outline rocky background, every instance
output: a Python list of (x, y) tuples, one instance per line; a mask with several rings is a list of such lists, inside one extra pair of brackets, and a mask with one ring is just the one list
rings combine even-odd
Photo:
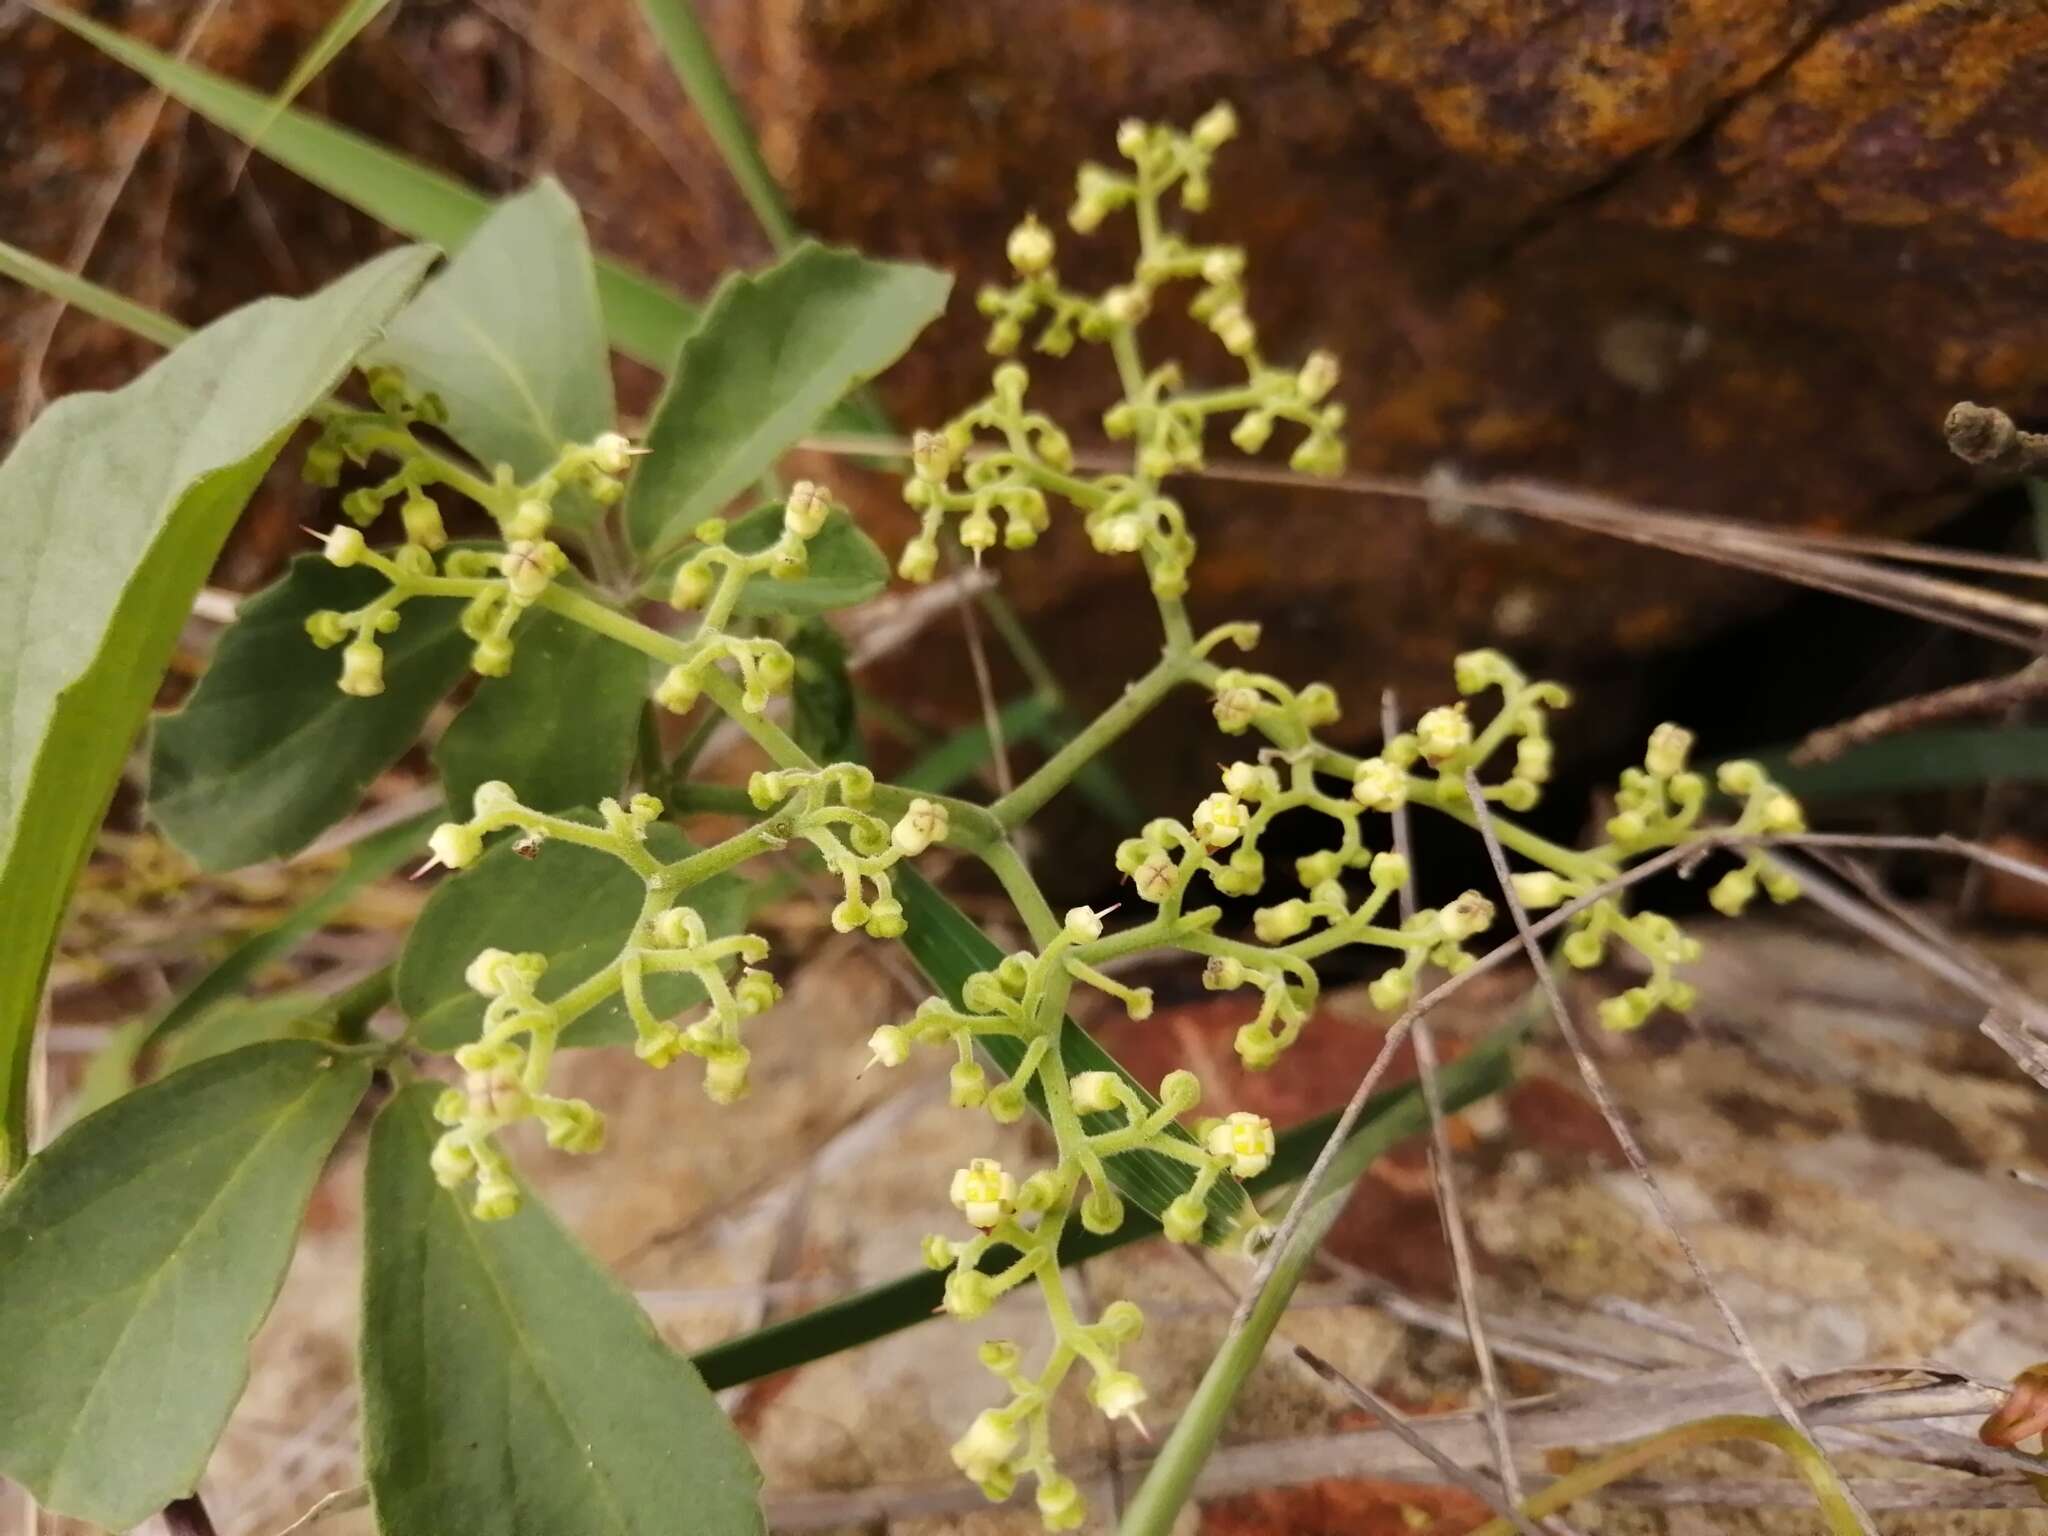
[[(1480, 640), (1500, 641), (1589, 694), (1615, 743), (1635, 734), (1647, 666), (1783, 599), (1783, 588), (1639, 548), (1460, 509), (1454, 479), (1524, 473), (1645, 503), (1810, 529), (1915, 534), (1956, 515), (1973, 489), (1938, 437), (1947, 405), (1980, 396), (2024, 415), (2048, 410), (2048, 6), (1999, 0), (1286, 0), (1265, 4), (1135, 0), (708, 0), (702, 10), (800, 223), (827, 238), (946, 266), (961, 277), (952, 311), (883, 391), (903, 424), (931, 423), (976, 394), (987, 369), (968, 296), (999, 269), (1002, 235), (1022, 210), (1062, 211), (1076, 164), (1104, 152), (1122, 115), (1189, 118), (1217, 98), (1235, 101), (1246, 131), (1224, 160), (1210, 223), (1250, 247), (1256, 318), (1278, 354), (1326, 345), (1344, 358), (1354, 464), (1444, 487), (1432, 502), (1219, 485), (1187, 489), (1207, 548), (1194, 597), (1197, 615), (1264, 617), (1272, 671), (1329, 678), (1348, 699), (1437, 694), (1448, 654)], [(599, 244), (698, 295), (767, 249), (629, 0), (410, 0), (394, 7), (316, 82), (305, 104), (492, 189), (554, 171), (582, 199)], [(0, 12), (0, 219), (15, 242), (61, 260), (103, 214), (90, 275), (194, 320), (266, 291), (307, 289), (388, 238), (327, 196), (241, 150), (18, 5)], [(1003, 573), (1056, 659), (1099, 696), (1104, 648), (1151, 644), (1145, 607), (1122, 602), (1121, 572), (1060, 538)], [(245, 81), (277, 84), (331, 9), (323, 0), (231, 0), (213, 8), (108, 1), (97, 12)], [(67, 320), (45, 350), (45, 305), (10, 286), (0, 292), (0, 422), (49, 393), (124, 378), (147, 354), (94, 324)], [(1051, 398), (1084, 425), (1105, 403), (1106, 369), (1083, 357), (1041, 371)], [(300, 519), (287, 506), (250, 526), (233, 576), (260, 579)], [(965, 662), (926, 657), (897, 692), (959, 703), (971, 696)], [(878, 531), (897, 526), (890, 490), (843, 474)], [(1110, 239), (1079, 270), (1106, 277), (1124, 255)], [(102, 205), (139, 135), (142, 153), (110, 213)], [(1883, 689), (1852, 665), (1832, 687)]]

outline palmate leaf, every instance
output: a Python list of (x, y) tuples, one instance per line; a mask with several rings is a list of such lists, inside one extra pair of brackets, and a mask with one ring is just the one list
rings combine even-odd
[(853, 388), (892, 364), (945, 305), (951, 277), (921, 266), (870, 260), (850, 251), (804, 244), (764, 272), (728, 276), (681, 349), (645, 437), (650, 452), (635, 472), (626, 503), (626, 526), (636, 547), (657, 560), (685, 538), (691, 529), (746, 490)]
[(267, 300), (235, 312), (200, 331), (119, 392), (70, 396), (39, 417), (0, 469), (0, 505), (11, 550), (0, 570), (0, 835), (0, 1177), (18, 1162), (23, 1148), (29, 1040), (51, 945), (69, 889), (194, 597), (228, 530), (290, 431), (411, 293), (432, 257), (423, 249), (390, 252), (305, 300)]
[(248, 1377), (248, 1346), (276, 1296), (314, 1180), (370, 1082), (370, 1066), (309, 1042), (289, 1041), (232, 1050), (134, 1092), (76, 1124), (29, 1164), (0, 1200), (0, 1468), (50, 1508), (119, 1531), (192, 1489)]
[[(953, 904), (906, 864), (891, 873), (909, 928), (901, 941), (926, 976), (957, 1008), (965, 1005), (961, 992), (968, 975), (993, 968), (1004, 954)], [(1193, 1168), (1157, 1153), (1143, 1150), (1109, 1156), (1105, 1167), (1121, 1193), (1153, 1218), (1161, 1217), (1170, 1203), (1193, 1185)], [(1071, 1019), (1066, 1019), (1061, 1036), (1061, 1055), (1070, 1076), (1090, 1070), (1114, 1071), (1133, 1087), (1149, 1110), (1159, 1101)], [(1255, 1214), (1240, 1183), (1226, 1177), (1210, 1193), (1203, 1241), (1220, 1246), (1238, 1236)], [(1014, 1071), (1024, 1057), (1024, 1042), (1007, 1037), (983, 1036), (976, 1043), (1005, 1074)], [(1119, 1114), (1082, 1115), (1083, 1128), (1093, 1135), (1118, 1128), (1125, 1122)], [(1033, 1107), (1043, 1115), (1042, 1095), (1035, 1080), (1029, 1092)], [(1176, 1124), (1171, 1132), (1194, 1145), (1194, 1137)]]
[(152, 743), (150, 813), (171, 840), (206, 869), (227, 869), (295, 853), (355, 808), (370, 783), (414, 743), (430, 712), (466, 672), (472, 645), (457, 626), (462, 604), (452, 599), (416, 598), (403, 605), (401, 627), (379, 639), (385, 654), (383, 693), (367, 699), (339, 691), (340, 654), (315, 646), (303, 628), (310, 612), (354, 609), (389, 588), (383, 577), (363, 567), (337, 568), (315, 554), (295, 558), (284, 579), (250, 599), (220, 641), (210, 666), (184, 707), (158, 721)]
[(428, 1162), (439, 1128), (430, 1116), (438, 1085), (422, 1083), (399, 1094), (379, 1116), (372, 1138), (366, 1186), (365, 1277), (361, 1357), (366, 1471), (382, 1536), (753, 1536), (763, 1529), (753, 1458), (688, 1359), (667, 1348), (635, 1301), (531, 1198), (507, 1221), (477, 1222), (459, 1193), (436, 1186)]

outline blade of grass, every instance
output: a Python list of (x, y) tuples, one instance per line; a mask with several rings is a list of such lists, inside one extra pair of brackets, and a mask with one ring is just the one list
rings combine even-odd
[(239, 180), (251, 155), (261, 148), (264, 137), (275, 122), (334, 59), (383, 12), (392, 0), (350, 0), (330, 21), (300, 59), (272, 101), (269, 113), (245, 139), (245, 149), (231, 175), (231, 181)]
[(164, 347), (172, 347), (189, 335), (189, 329), (173, 319), (0, 240), (0, 273), (30, 288), (65, 302), (72, 308), (111, 323)]
[(1868, 742), (1827, 761), (1802, 764), (1791, 762), (1789, 748), (1760, 755), (1768, 772), (1796, 796), (1813, 801), (1908, 791), (1978, 786), (1991, 781), (2048, 782), (2048, 727), (1977, 727), (1925, 730)]
[(764, 160), (742, 110), (688, 0), (639, 0), (640, 12), (660, 44), (676, 78), (699, 115), (745, 200), (778, 251), (786, 251), (802, 237)]
[[(454, 178), (296, 108), (285, 108), (265, 129), (271, 99), (205, 69), (185, 63), (48, 0), (32, 0), (37, 10), (135, 71), (209, 121), (244, 141), (263, 129), (262, 153), (369, 215), (407, 235), (453, 250), (489, 214), (495, 201)], [(610, 341), (621, 351), (654, 367), (665, 370), (696, 321), (696, 308), (681, 296), (619, 262), (599, 258), (598, 283)]]
[[(859, 1292), (831, 1304), (703, 1350), (692, 1358), (713, 1389), (740, 1384), (850, 1349), (931, 1319), (940, 1304), (945, 1275), (923, 1270)], [(1439, 1082), (1446, 1110), (1457, 1110), (1503, 1089), (1512, 1081), (1519, 1025), (1494, 1032), (1440, 1071)], [(1412, 1083), (1371, 1097), (1343, 1154), (1365, 1167), (1394, 1145), (1427, 1129), (1428, 1111), (1418, 1087)], [(1336, 1122), (1332, 1114), (1296, 1126), (1280, 1137), (1272, 1166), (1246, 1186), (1255, 1194), (1278, 1189), (1304, 1176)], [(1060, 1259), (1063, 1267), (1159, 1233), (1158, 1223), (1134, 1209), (1120, 1230), (1100, 1237), (1074, 1228), (1061, 1246)], [(991, 1273), (1014, 1259), (1008, 1250), (996, 1250), (982, 1260)]]
[[(950, 793), (967, 780), (991, 753), (990, 733), (985, 722), (961, 728), (930, 749), (893, 781), (904, 788), (929, 793)], [(1043, 698), (1035, 694), (1011, 701), (998, 712), (1001, 728), (1005, 740), (1036, 738), (1052, 718), (1054, 708)]]

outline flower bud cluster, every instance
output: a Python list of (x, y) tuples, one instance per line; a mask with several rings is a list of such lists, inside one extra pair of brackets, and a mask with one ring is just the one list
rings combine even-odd
[[(516, 829), (524, 852), (551, 838), (571, 842), (616, 856), (642, 878), (646, 891), (642, 909), (618, 955), (592, 977), (543, 999), (546, 956), (487, 947), (464, 972), (468, 985), (487, 1000), (479, 1037), (455, 1052), (466, 1082), (442, 1095), (435, 1113), (448, 1128), (433, 1153), (433, 1172), (449, 1188), (476, 1179), (475, 1213), (484, 1220), (508, 1216), (518, 1208), (518, 1190), (495, 1136), (525, 1118), (541, 1121), (550, 1145), (568, 1152), (595, 1152), (603, 1141), (603, 1117), (582, 1101), (554, 1098), (545, 1092), (552, 1057), (564, 1028), (617, 995), (636, 1030), (635, 1054), (659, 1069), (685, 1053), (705, 1061), (705, 1093), (716, 1103), (730, 1103), (746, 1091), (749, 1054), (740, 1037), (741, 1022), (774, 1006), (781, 990), (769, 973), (756, 967), (769, 953), (766, 941), (753, 934), (713, 935), (699, 912), (679, 900), (704, 875), (704, 854), (664, 864), (646, 848), (649, 830), (661, 817), (662, 804), (650, 795), (601, 802), (599, 827), (533, 811), (503, 782), (478, 787), (469, 820), (441, 824), (428, 840), (435, 862), (460, 870), (477, 863), (491, 834)], [(651, 1005), (649, 979), (672, 974), (692, 978), (707, 1004), (701, 1016), (681, 1028)], [(742, 834), (769, 846), (768, 834)]]
[(894, 823), (867, 809), (875, 788), (873, 773), (859, 765), (841, 762), (815, 771), (772, 770), (753, 773), (747, 786), (750, 799), (761, 811), (781, 807), (794, 837), (810, 843), (842, 885), (843, 897), (829, 917), (835, 930), (846, 934), (858, 929), (877, 939), (898, 939), (908, 928), (888, 871), (903, 859), (915, 857), (948, 837), (951, 819), (945, 802), (912, 796)]
[[(927, 580), (936, 569), (938, 536), (948, 517), (957, 518), (958, 537), (978, 557), (1000, 539), (1009, 548), (1029, 547), (1048, 526), (1047, 496), (1060, 496), (1080, 509), (1091, 544), (1102, 553), (1139, 555), (1158, 600), (1174, 603), (1186, 592), (1195, 547), (1181, 504), (1159, 488), (1168, 476), (1205, 467), (1205, 430), (1211, 417), (1236, 417), (1230, 441), (1244, 453), (1260, 452), (1282, 420), (1305, 430), (1290, 462), (1304, 472), (1335, 474), (1344, 466), (1344, 408), (1328, 400), (1340, 378), (1337, 360), (1319, 351), (1298, 367), (1278, 367), (1263, 360), (1243, 287), (1245, 258), (1239, 247), (1198, 245), (1162, 223), (1162, 201), (1172, 192), (1191, 213), (1207, 208), (1213, 155), (1236, 133), (1236, 114), (1226, 105), (1210, 110), (1188, 131), (1127, 121), (1117, 135), (1129, 172), (1083, 166), (1068, 221), (1078, 233), (1091, 234), (1109, 213), (1130, 208), (1137, 224), (1138, 256), (1130, 277), (1095, 296), (1074, 292), (1059, 281), (1056, 237), (1034, 216), (1017, 226), (1005, 247), (1017, 283), (985, 287), (976, 302), (990, 322), (988, 350), (1007, 359), (1034, 325), (1036, 350), (1063, 357), (1078, 340), (1109, 345), (1124, 393), (1101, 419), (1109, 438), (1132, 444), (1132, 472), (1078, 478), (1066, 435), (1044, 415), (1023, 408), (1028, 376), (1022, 365), (1008, 360), (996, 370), (991, 394), (938, 432), (918, 435), (904, 498), (924, 519), (898, 566), (908, 580)], [(1197, 285), (1187, 309), (1245, 369), (1244, 383), (1212, 389), (1189, 389), (1180, 364), (1144, 367), (1137, 335), (1170, 283)]]
[(728, 659), (737, 667), (742, 687), (742, 707), (752, 714), (762, 713), (773, 695), (788, 692), (795, 677), (795, 662), (786, 647), (772, 638), (735, 636), (725, 629), (748, 582), (763, 575), (772, 580), (793, 580), (808, 571), (808, 544), (823, 531), (833, 511), (829, 490), (808, 481), (799, 481), (785, 500), (781, 531), (776, 540), (751, 555), (728, 544), (729, 525), (721, 518), (708, 519), (694, 531), (702, 546), (676, 566), (667, 601), (679, 611), (704, 610), (700, 626), (689, 641), (685, 655), (671, 666), (655, 690), (655, 701), (675, 713), (687, 713), (701, 698), (706, 674)]
[[(1110, 1417), (1133, 1416), (1146, 1397), (1142, 1381), (1119, 1363), (1118, 1348), (1137, 1334), (1142, 1320), (1134, 1304), (1117, 1301), (1095, 1325), (1078, 1323), (1066, 1296), (1057, 1254), (1070, 1220), (1097, 1234), (1119, 1229), (1127, 1214), (1108, 1172), (1109, 1159), (1141, 1151), (1168, 1158), (1192, 1170), (1188, 1184), (1160, 1215), (1167, 1238), (1180, 1243), (1200, 1242), (1211, 1223), (1210, 1197), (1223, 1180), (1257, 1177), (1274, 1157), (1274, 1131), (1265, 1119), (1242, 1111), (1185, 1131), (1179, 1121), (1200, 1102), (1201, 1086), (1191, 1071), (1170, 1072), (1153, 1100), (1117, 1070), (1091, 1070), (1069, 1076), (1057, 1048), (1067, 997), (1076, 982), (1114, 997), (1134, 1019), (1150, 1014), (1152, 993), (1120, 983), (1094, 963), (1132, 946), (1133, 933), (1106, 933), (1101, 912), (1076, 907), (1040, 952), (1015, 952), (962, 985), (959, 1004), (929, 998), (906, 1023), (879, 1028), (869, 1040), (872, 1063), (900, 1066), (918, 1045), (954, 1045), (951, 1096), (957, 1107), (982, 1108), (1001, 1124), (1021, 1118), (1031, 1094), (1044, 1098), (1057, 1145), (1057, 1161), (1020, 1180), (992, 1159), (975, 1159), (953, 1175), (950, 1196), (971, 1237), (929, 1236), (923, 1248), (928, 1265), (947, 1271), (944, 1309), (967, 1320), (983, 1316), (1009, 1291), (1034, 1278), (1044, 1293), (1056, 1335), (1055, 1347), (1038, 1376), (1024, 1376), (1015, 1346), (992, 1341), (983, 1358), (1012, 1391), (1010, 1401), (981, 1415), (954, 1449), (955, 1463), (992, 1497), (1007, 1497), (1022, 1476), (1036, 1477), (1040, 1510), (1053, 1528), (1066, 1528), (1083, 1515), (1079, 1494), (1053, 1463), (1047, 1410), (1063, 1379), (1078, 1360), (1091, 1370), (1090, 1399)], [(991, 1086), (974, 1044), (992, 1037), (1023, 1044), (1008, 1078)], [(1182, 920), (1181, 935), (1197, 940), (1216, 919), (1213, 911)], [(1140, 926), (1136, 939), (1152, 938), (1152, 928)], [(1297, 968), (1312, 989), (1313, 971)]]

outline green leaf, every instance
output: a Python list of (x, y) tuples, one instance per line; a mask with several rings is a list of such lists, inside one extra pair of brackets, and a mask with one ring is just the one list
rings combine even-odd
[(325, 1161), (369, 1084), (370, 1066), (304, 1042), (279, 1042), (222, 1055), (130, 1094), (72, 1127), (33, 1161), (0, 1200), (0, 1468), (54, 1511), (123, 1531), (192, 1489), (248, 1378), (248, 1349), (281, 1284), (305, 1205)]
[[(956, 1007), (965, 1007), (961, 988), (975, 971), (993, 969), (1004, 953), (931, 884), (905, 863), (891, 872), (909, 929), (901, 942), (930, 981)], [(1194, 1182), (1193, 1168), (1159, 1153), (1144, 1150), (1113, 1155), (1105, 1161), (1112, 1181), (1124, 1196), (1155, 1219)], [(1114, 1071), (1132, 1086), (1149, 1111), (1159, 1101), (1070, 1018), (1064, 1021), (1060, 1054), (1070, 1076), (1090, 1070)], [(1210, 1192), (1203, 1240), (1212, 1245), (1226, 1245), (1255, 1215), (1240, 1183), (1226, 1177)], [(1022, 1040), (984, 1035), (976, 1043), (1004, 1073), (1014, 1072), (1026, 1049)], [(1081, 1124), (1089, 1134), (1104, 1134), (1124, 1124), (1123, 1114), (1082, 1115)], [(1035, 1080), (1029, 1092), (1033, 1107), (1043, 1116), (1042, 1094)], [(1194, 1137), (1176, 1124), (1172, 1133), (1194, 1145)]]
[(590, 251), (578, 209), (558, 184), (547, 178), (500, 204), (394, 322), (369, 360), (402, 368), (411, 387), (437, 392), (448, 411), (448, 434), (487, 468), (504, 462), (524, 481), (551, 467), (565, 444), (589, 441), (615, 425), (612, 380)]
[(660, 554), (750, 486), (851, 388), (886, 369), (943, 308), (952, 279), (929, 268), (869, 260), (851, 252), (806, 244), (763, 273), (728, 276), (681, 350), (645, 438), (651, 451), (635, 471), (626, 504), (626, 525), (638, 549)]
[(323, 998), (307, 992), (289, 992), (256, 999), (229, 997), (215, 1003), (191, 1019), (162, 1050), (161, 1076), (249, 1046), (277, 1040), (321, 1040)]
[[(945, 1275), (921, 1269), (816, 1309), (700, 1351), (693, 1359), (709, 1384), (717, 1391), (806, 1364), (930, 1320), (940, 1311)], [(1514, 1077), (1515, 1050), (1524, 1034), (1519, 1026), (1496, 1031), (1439, 1070), (1439, 1086), (1446, 1112), (1454, 1112), (1507, 1087)], [(1418, 1084), (1411, 1083), (1370, 1096), (1342, 1156), (1369, 1162), (1428, 1127), (1427, 1109)], [(1333, 1112), (1296, 1126), (1279, 1136), (1273, 1163), (1245, 1186), (1251, 1193), (1263, 1195), (1298, 1181), (1308, 1171), (1339, 1118)], [(1157, 1221), (1132, 1211), (1117, 1231), (1100, 1237), (1070, 1225), (1059, 1249), (1063, 1268), (1161, 1232)], [(1013, 1251), (998, 1247), (982, 1258), (983, 1272), (995, 1273), (1015, 1260)]]
[(306, 300), (266, 300), (209, 325), (117, 393), (72, 396), (43, 413), (0, 467), (9, 551), (0, 568), (0, 745), (0, 1177), (17, 1165), (24, 1147), (29, 1043), (49, 955), (68, 893), (196, 593), (229, 529), (292, 427), (337, 381), (358, 351), (407, 298), (431, 258), (424, 250), (390, 252)]
[(792, 734), (798, 746), (815, 761), (823, 763), (862, 761), (863, 749), (857, 725), (853, 687), (847, 671), (847, 652), (843, 639), (825, 620), (813, 617), (799, 625), (787, 640), (795, 665)]
[(288, 955), (322, 926), (365, 886), (386, 877), (410, 859), (423, 859), (426, 838), (445, 812), (438, 808), (366, 836), (349, 850), (347, 863), (327, 884), (273, 926), (247, 937), (190, 987), (148, 1028), (144, 1044), (171, 1036), (250, 985), (263, 970)]
[[(475, 189), (359, 135), (292, 108), (270, 120), (272, 103), (267, 97), (94, 22), (79, 11), (43, 0), (35, 9), (135, 71), (200, 116), (246, 142), (261, 132), (261, 152), (366, 214), (411, 237), (455, 250), (490, 213), (494, 200)], [(696, 322), (696, 309), (678, 294), (617, 261), (598, 262), (598, 287), (611, 344), (650, 366), (665, 369)]]
[(0, 240), (0, 273), (47, 295), (63, 300), (70, 307), (107, 321), (166, 348), (175, 346), (191, 332), (174, 320)]
[[(806, 574), (780, 581), (765, 573), (751, 578), (743, 588), (734, 610), (737, 617), (810, 616), (860, 604), (884, 591), (891, 575), (887, 557), (842, 509), (834, 509), (818, 535), (808, 542)], [(757, 554), (780, 537), (784, 513), (780, 503), (757, 507), (731, 523), (723, 541), (739, 553)], [(700, 547), (693, 539), (661, 562), (643, 588), (650, 596), (665, 597), (670, 589), (675, 568)]]
[(357, 806), (369, 784), (413, 744), (430, 712), (466, 672), (471, 645), (458, 626), (461, 604), (452, 599), (416, 598), (404, 604), (400, 628), (379, 638), (385, 653), (383, 693), (362, 699), (339, 691), (340, 653), (316, 647), (304, 630), (306, 617), (317, 609), (351, 610), (388, 589), (382, 576), (363, 567), (337, 568), (317, 555), (296, 557), (283, 580), (250, 599), (222, 638), (207, 672), (182, 709), (158, 720), (152, 745), (150, 813), (162, 830), (203, 868), (226, 869), (295, 853)]
[(651, 687), (646, 658), (591, 630), (545, 610), (536, 610), (520, 624), (514, 666), (507, 676), (485, 680), (434, 748), (434, 762), (442, 777), (448, 804), (465, 814), (478, 784), (494, 779), (510, 782), (524, 804), (546, 812), (590, 805), (621, 790), (634, 760), (639, 722)]
[[(425, 906), (400, 955), (396, 988), (398, 1004), (415, 1025), (418, 1042), (431, 1050), (449, 1051), (478, 1036), (485, 1002), (463, 980), (463, 972), (478, 952), (487, 947), (545, 954), (549, 969), (539, 991), (550, 1001), (602, 969), (616, 957), (639, 914), (646, 885), (629, 867), (604, 852), (558, 841), (544, 842), (533, 859), (522, 858), (511, 839), (503, 839), (467, 870), (442, 882)], [(684, 900), (699, 912), (713, 936), (733, 932), (739, 921), (741, 882), (728, 874), (693, 887)], [(564, 1030), (563, 1043), (577, 1046), (619, 1044), (633, 1039), (632, 1024), (616, 995)], [(646, 994), (657, 1016), (668, 1017), (702, 1000), (701, 988), (687, 975), (648, 976)], [(655, 857), (670, 863), (692, 851), (688, 842), (674, 826), (661, 822), (652, 829), (646, 844)]]
[(438, 1188), (428, 1167), (439, 1129), (430, 1116), (438, 1085), (422, 1083), (395, 1097), (373, 1129), (366, 1185), (365, 1283), (361, 1357), (365, 1461), (379, 1528), (387, 1536), (737, 1536), (764, 1530), (758, 1503), (759, 1474), (750, 1453), (689, 1361), (667, 1348), (637, 1304), (530, 1196), (508, 1221), (477, 1222), (458, 1193)]
[(1763, 755), (1760, 759), (1771, 776), (1798, 797), (1818, 802), (1855, 796), (1975, 786), (1998, 781), (2048, 782), (2048, 727), (1993, 727), (1927, 729), (1870, 741), (1825, 762), (1793, 765), (1783, 751)]

